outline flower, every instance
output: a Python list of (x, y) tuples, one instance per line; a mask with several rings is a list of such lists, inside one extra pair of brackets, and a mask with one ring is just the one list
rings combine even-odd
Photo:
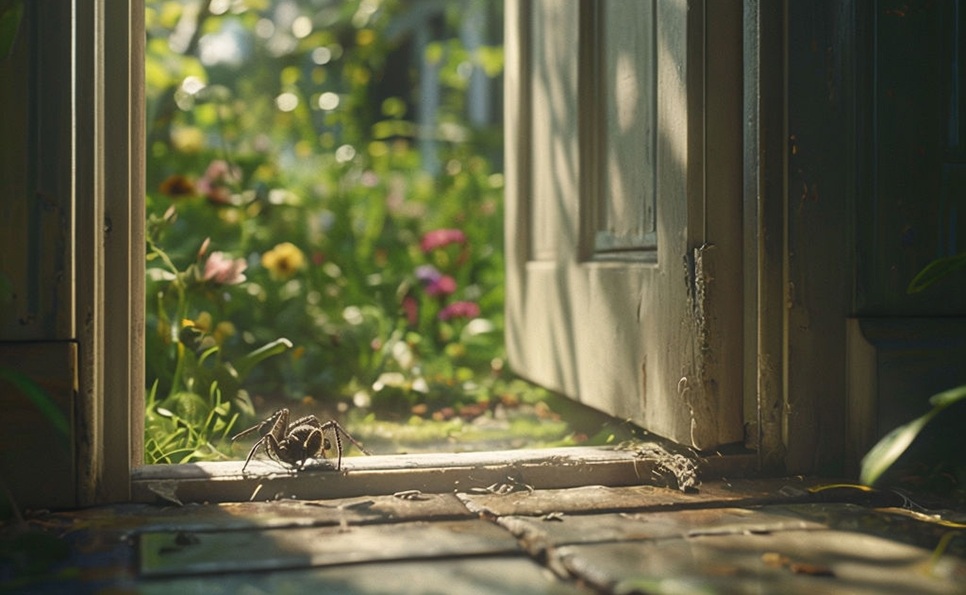
[(183, 175), (179, 174), (173, 174), (160, 183), (159, 190), (161, 194), (174, 198), (180, 198), (192, 196), (196, 194), (196, 189), (194, 184), (190, 179)]
[(408, 295), (402, 299), (402, 307), (406, 316), (407, 321), (409, 325), (415, 325), (418, 321), (418, 307), (419, 309), (418, 301), (412, 295)]
[(198, 182), (198, 190), (213, 202), (229, 204), (231, 200), (231, 190), (230, 185), (236, 184), (240, 181), (241, 173), (237, 166), (233, 167), (223, 160), (214, 160), (209, 165), (204, 175)]
[(226, 285), (232, 285), (243, 282), (247, 279), (243, 273), (247, 267), (247, 261), (243, 258), (233, 259), (219, 251), (214, 251), (208, 258), (205, 263), (203, 278), (204, 280)]
[(457, 284), (454, 278), (448, 275), (444, 275), (432, 265), (427, 264), (419, 266), (414, 272), (417, 278), (423, 285), (427, 294), (431, 296), (443, 296), (453, 294), (456, 290)]
[(198, 153), (205, 146), (205, 139), (203, 131), (196, 127), (190, 126), (188, 127), (181, 127), (173, 129), (170, 136), (171, 143), (174, 148), (181, 153), (190, 154)]
[(459, 301), (446, 306), (439, 312), (438, 316), (440, 320), (447, 321), (456, 318), (473, 318), (479, 316), (480, 312), (479, 305), (473, 302)]
[(423, 252), (428, 253), (435, 249), (454, 243), (462, 244), (466, 242), (466, 236), (464, 232), (458, 229), (437, 229), (424, 234), (421, 240), (420, 246)]
[(291, 278), (301, 269), (305, 266), (305, 257), (303, 252), (296, 246), (288, 241), (277, 245), (272, 249), (262, 255), (261, 262), (264, 267), (268, 269), (273, 278), (280, 280), (286, 280)]
[(443, 275), (435, 266), (428, 264), (418, 266), (415, 270), (415, 275), (418, 280), (425, 285), (436, 281)]
[(428, 295), (433, 296), (442, 296), (449, 295), (455, 292), (457, 287), (455, 279), (448, 275), (443, 275), (435, 282), (427, 285), (425, 289)]

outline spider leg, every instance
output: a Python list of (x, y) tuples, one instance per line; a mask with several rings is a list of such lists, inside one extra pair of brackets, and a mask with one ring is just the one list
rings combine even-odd
[[(265, 443), (268, 435), (262, 437), (254, 443), (247, 457), (242, 469), (243, 473), (252, 459), (257, 449)], [(266, 445), (266, 450), (268, 448)]]
[[(260, 423), (237, 434), (231, 438), (232, 442), (257, 430), (262, 435), (253, 445), (242, 468), (243, 473), (254, 456), (259, 446), (263, 446), (266, 451), (273, 460), (279, 461), (279, 439), (284, 437), (288, 427), (289, 409), (281, 408), (268, 418)], [(265, 428), (270, 426), (270, 428), (266, 433)]]
[(265, 434), (265, 429), (271, 426), (273, 429), (279, 419), (285, 419), (286, 425), (289, 413), (288, 410), (283, 408), (275, 411), (270, 417), (255, 425), (247, 429), (242, 431), (231, 437), (231, 441), (233, 442), (253, 432), (258, 431), (263, 437)]
[(330, 420), (321, 425), (322, 430), (332, 428), (334, 432), (336, 439), (337, 462), (336, 467), (337, 472), (341, 470), (341, 463), (344, 450), (342, 440), (343, 436), (365, 454), (369, 455), (373, 454), (366, 449), (363, 445), (352, 437), (339, 423), (334, 420)]

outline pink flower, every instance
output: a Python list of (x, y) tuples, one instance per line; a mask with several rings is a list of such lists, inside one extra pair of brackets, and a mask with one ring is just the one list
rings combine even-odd
[(425, 254), (435, 249), (454, 243), (458, 243), (462, 244), (466, 242), (466, 236), (463, 231), (456, 229), (437, 229), (424, 234), (421, 240), (420, 247)]
[(441, 320), (446, 321), (455, 318), (474, 318), (480, 315), (480, 310), (479, 305), (473, 302), (459, 301), (448, 305), (439, 312), (438, 316)]
[(243, 258), (233, 259), (225, 255), (223, 252), (215, 251), (210, 255), (205, 263), (203, 278), (206, 281), (213, 281), (218, 284), (231, 285), (245, 281), (246, 277), (243, 273), (247, 267), (247, 261)]
[(415, 276), (423, 285), (427, 294), (431, 296), (439, 296), (450, 295), (456, 291), (457, 284), (454, 278), (448, 275), (444, 275), (432, 265), (427, 264), (416, 267)]
[(223, 160), (214, 160), (209, 165), (204, 175), (197, 183), (197, 189), (214, 202), (227, 204), (231, 202), (231, 185), (237, 184), (241, 178), (241, 172), (237, 166), (233, 167)]
[(457, 287), (457, 284), (454, 278), (448, 275), (443, 275), (440, 278), (433, 282), (428, 284), (425, 289), (427, 294), (431, 296), (442, 296), (449, 295), (455, 292)]

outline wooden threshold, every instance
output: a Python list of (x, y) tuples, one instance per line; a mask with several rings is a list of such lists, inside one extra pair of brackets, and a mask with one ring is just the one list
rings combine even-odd
[[(649, 443), (644, 448), (574, 447), (484, 452), (362, 456), (344, 457), (341, 470), (336, 472), (329, 461), (320, 461), (299, 472), (269, 460), (253, 460), (242, 474), (242, 461), (206, 462), (172, 465), (146, 465), (132, 472), (132, 500), (136, 502), (167, 502), (179, 504), (209, 502), (230, 502), (279, 499), (318, 499), (392, 494), (414, 490), (424, 493), (470, 492), (491, 493), (521, 490), (569, 488), (590, 485), (618, 486), (639, 485), (659, 485), (677, 487), (679, 482), (674, 465), (683, 459)], [(707, 481), (724, 477), (748, 477), (757, 471), (757, 455), (743, 453), (692, 458), (694, 472), (699, 480)]]

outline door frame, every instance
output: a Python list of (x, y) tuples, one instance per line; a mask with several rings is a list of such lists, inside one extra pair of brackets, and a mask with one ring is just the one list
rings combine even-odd
[[(143, 98), (143, 3), (100, 0), (76, 0), (71, 10), (76, 29), (72, 53), (73, 131), (58, 131), (73, 148), (75, 329), (80, 355), (76, 447), (78, 505), (130, 500), (134, 470), (142, 464), (144, 386), (143, 369), (143, 247), (144, 127)], [(754, 299), (745, 299), (742, 346), (748, 443), (757, 450), (757, 467), (763, 471), (812, 472), (808, 464), (784, 465), (789, 452), (803, 452), (821, 438), (816, 427), (789, 433), (788, 370), (789, 313), (785, 303), (788, 274), (787, 216), (788, 178), (788, 4), (744, 0), (744, 77), (742, 169), (744, 173), (742, 228), (743, 291)], [(520, 155), (528, 155), (527, 112), (524, 106), (505, 124)], [(512, 67), (527, 59), (525, 46), (513, 43), (507, 47), (505, 84), (519, 86), (520, 73)], [(526, 1), (507, 0), (507, 30), (517, 30)], [(505, 162), (508, 181), (528, 165), (525, 157)], [(527, 217), (517, 206), (527, 203), (507, 197), (507, 216)], [(520, 282), (511, 282), (508, 270), (507, 301), (519, 299)], [(798, 400), (795, 413), (815, 409), (823, 403)], [(826, 416), (839, 415), (834, 407)]]

